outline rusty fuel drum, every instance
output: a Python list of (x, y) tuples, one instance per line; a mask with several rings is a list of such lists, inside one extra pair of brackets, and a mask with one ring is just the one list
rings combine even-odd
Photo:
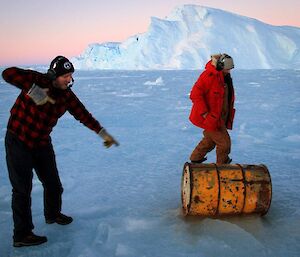
[(187, 162), (184, 166), (183, 171), (181, 187), (181, 194), (183, 211), (184, 215), (216, 216), (223, 215), (233, 215), (257, 213), (263, 215), (267, 213), (271, 203), (272, 191), (271, 178), (268, 170), (265, 165), (227, 164), (222, 165), (210, 164), (192, 164)]

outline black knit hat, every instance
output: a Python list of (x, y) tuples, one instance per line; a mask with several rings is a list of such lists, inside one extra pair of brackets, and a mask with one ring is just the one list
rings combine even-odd
[(51, 79), (53, 80), (60, 76), (65, 74), (67, 73), (74, 72), (74, 68), (73, 64), (65, 57), (63, 56), (57, 56), (51, 61), (50, 66), (47, 72), (47, 76)]

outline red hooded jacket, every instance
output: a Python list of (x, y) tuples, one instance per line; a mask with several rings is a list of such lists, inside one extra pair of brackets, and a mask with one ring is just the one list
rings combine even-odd
[[(226, 83), (228, 87), (228, 117), (226, 121), (223, 120), (221, 116), (224, 98), (225, 88), (224, 76), (222, 71), (217, 71), (210, 60), (206, 65), (204, 72), (200, 76), (194, 85), (192, 89), (190, 94), (190, 98), (193, 103), (189, 119), (194, 125), (202, 128), (209, 131), (215, 131), (219, 129), (224, 123), (228, 129), (232, 129), (232, 126), (235, 112), (234, 105), (234, 91), (230, 74), (226, 74)], [(207, 113), (207, 115), (204, 119), (203, 114)]]

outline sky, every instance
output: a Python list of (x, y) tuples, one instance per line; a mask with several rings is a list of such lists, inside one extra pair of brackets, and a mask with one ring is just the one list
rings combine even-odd
[(57, 55), (63, 55), (70, 58), (78, 55), (91, 43), (100, 43), (112, 41), (123, 41), (134, 34), (146, 32), (152, 16), (162, 18), (168, 15), (174, 7), (184, 4), (194, 4), (221, 9), (245, 16), (257, 19), (266, 23), (274, 25), (286, 25), (300, 27), (300, 20), (298, 12), (300, 8), (299, 0), (255, 0), (248, 1), (228, 0), (155, 0), (148, 1), (132, 0), (87, 0), (83, 1), (79, 0), (1, 0), (0, 21), (1, 38), (0, 43), (0, 66), (22, 65), (47, 64)]

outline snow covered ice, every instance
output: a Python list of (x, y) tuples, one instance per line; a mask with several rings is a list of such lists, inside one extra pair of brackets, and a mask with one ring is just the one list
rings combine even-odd
[[(181, 213), (180, 185), (183, 165), (202, 136), (202, 132), (188, 121), (191, 104), (188, 94), (201, 71), (76, 71), (73, 89), (88, 109), (119, 142), (121, 146), (105, 149), (102, 145), (102, 140), (94, 133), (79, 123), (70, 114), (65, 114), (60, 120), (52, 133), (52, 137), (61, 178), (64, 187), (63, 202), (63, 212), (74, 217), (74, 222), (67, 226), (45, 224), (43, 215), (42, 186), (35, 175), (32, 196), (32, 209), (35, 233), (48, 236), (48, 242), (40, 246), (19, 249), (12, 247), (12, 233), (11, 190), (5, 160), (4, 140), (9, 111), (19, 91), (0, 79), (0, 232), (0, 257), (18, 257), (39, 256), (74, 257), (114, 256), (153, 257), (178, 256), (187, 257), (244, 256), (293, 257), (300, 256), (300, 198), (299, 194), (300, 174), (299, 170), (300, 152), (300, 103), (300, 70), (233, 70), (233, 76), (236, 93), (236, 115), (232, 137), (232, 157), (234, 163), (267, 165), (271, 174), (273, 189), (273, 197), (271, 207), (267, 215), (263, 217), (255, 215), (217, 219), (193, 217), (184, 218)], [(215, 162), (215, 151), (208, 156), (208, 162)]]
[(111, 42), (90, 44), (80, 55), (71, 60), (77, 69), (127, 69), (132, 70), (155, 69), (196, 69), (205, 65), (209, 56), (213, 53), (228, 52), (235, 61), (235, 65), (241, 69), (292, 69), (300, 65), (300, 28), (288, 26), (274, 26), (254, 19), (218, 9), (194, 5), (180, 5), (175, 8), (164, 18), (151, 17), (150, 25), (146, 32), (134, 35), (122, 42)]

